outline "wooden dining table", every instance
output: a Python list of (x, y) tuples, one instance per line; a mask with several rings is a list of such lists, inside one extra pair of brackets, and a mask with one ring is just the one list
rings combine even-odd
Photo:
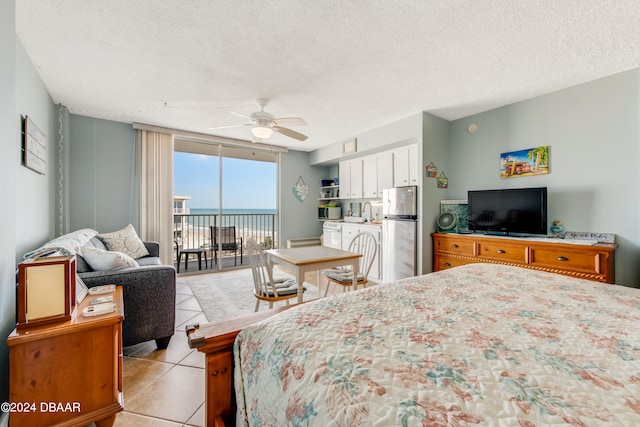
[(271, 264), (278, 264), (295, 272), (296, 280), (298, 284), (297, 298), (300, 304), (303, 300), (303, 284), (306, 272), (311, 271), (317, 271), (318, 283), (320, 289), (321, 270), (343, 266), (351, 266), (354, 272), (353, 279), (353, 288), (355, 291), (357, 284), (357, 276), (361, 254), (323, 246), (309, 246), (305, 247), (274, 249), (265, 251)]

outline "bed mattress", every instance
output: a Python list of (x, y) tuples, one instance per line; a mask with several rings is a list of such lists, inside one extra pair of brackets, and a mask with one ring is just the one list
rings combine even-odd
[(597, 426), (640, 425), (640, 290), (514, 267), (486, 264), (473, 264), (305, 303), (244, 330), (237, 337), (234, 351), (238, 425), (259, 426), (309, 425), (361, 426), (421, 425), (492, 426), (592, 425)]

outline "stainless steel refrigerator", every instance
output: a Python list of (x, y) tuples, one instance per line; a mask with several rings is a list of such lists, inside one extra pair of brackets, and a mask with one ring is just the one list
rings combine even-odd
[(399, 279), (415, 276), (417, 272), (416, 263), (417, 212), (417, 186), (407, 186), (387, 189), (383, 190), (382, 259), (382, 278), (384, 283)]

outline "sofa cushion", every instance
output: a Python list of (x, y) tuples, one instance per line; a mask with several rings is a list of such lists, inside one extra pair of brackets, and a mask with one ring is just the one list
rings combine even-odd
[(107, 246), (103, 243), (103, 241), (98, 238), (97, 235), (96, 236), (90, 239), (83, 247), (92, 247), (98, 249), (104, 250), (108, 250)]
[(120, 230), (110, 233), (98, 234), (99, 239), (104, 243), (108, 250), (121, 252), (134, 259), (137, 259), (149, 255), (149, 253), (141, 239), (138, 236), (133, 226), (130, 223), (128, 226)]
[[(93, 271), (91, 267), (82, 256), (81, 252), (82, 250), (81, 248), (76, 255), (76, 271), (79, 273), (83, 273)], [(107, 250), (107, 248), (101, 240), (97, 236), (97, 231), (96, 236), (91, 238), (83, 247), (91, 247), (104, 250)]]
[(81, 255), (90, 267), (95, 271), (99, 271), (116, 270), (133, 267), (139, 267), (138, 263), (132, 258), (122, 252), (103, 250), (88, 246), (82, 248)]

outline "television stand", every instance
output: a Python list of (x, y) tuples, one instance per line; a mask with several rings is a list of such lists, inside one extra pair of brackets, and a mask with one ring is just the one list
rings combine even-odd
[(615, 249), (618, 244), (600, 243), (592, 245), (587, 244), (563, 243), (553, 239), (548, 242), (543, 239), (534, 239), (511, 237), (470, 234), (458, 234), (432, 233), (434, 248), (433, 270), (437, 271), (471, 263), (488, 263), (510, 265), (537, 270), (551, 272), (606, 283), (615, 283)]

